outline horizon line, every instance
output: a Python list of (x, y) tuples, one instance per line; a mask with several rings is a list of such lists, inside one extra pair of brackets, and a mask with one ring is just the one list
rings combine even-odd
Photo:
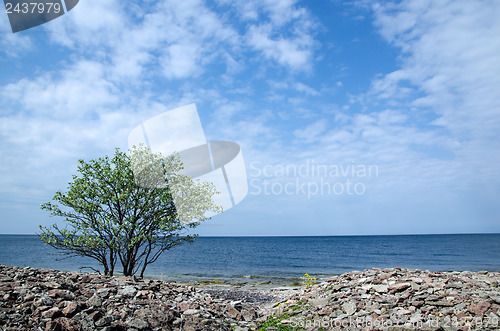
[[(250, 237), (261, 238), (274, 238), (278, 237), (289, 238), (312, 237), (348, 237), (371, 236), (421, 236), (444, 235), (500, 235), (500, 232), (464, 232), (462, 233), (410, 233), (388, 234), (342, 234), (320, 235), (200, 235), (197, 237), (212, 238), (239, 238), (237, 237), (246, 238)], [(0, 235), (16, 235), (20, 236), (25, 235), (31, 235), (36, 236), (36, 233), (0, 233)]]

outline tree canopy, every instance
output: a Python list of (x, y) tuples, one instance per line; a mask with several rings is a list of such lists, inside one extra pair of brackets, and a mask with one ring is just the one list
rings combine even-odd
[(139, 146), (132, 149), (129, 154), (116, 149), (112, 158), (107, 156), (88, 161), (79, 160), (78, 175), (74, 175), (66, 192), (57, 191), (52, 200), (41, 205), (41, 209), (48, 211), (54, 216), (64, 217), (65, 228), (55, 224), (49, 227), (41, 226), (39, 236), (44, 242), (73, 256), (85, 256), (95, 259), (103, 267), (105, 275), (113, 275), (117, 261), (121, 263), (124, 275), (129, 276), (139, 273), (143, 276), (147, 266), (156, 261), (163, 252), (177, 245), (195, 240), (196, 235), (186, 234), (186, 230), (198, 226), (208, 211), (220, 212), (221, 208), (213, 203), (212, 197), (217, 193), (212, 183), (200, 182), (182, 174), (182, 164), (177, 154), (166, 156), (151, 153), (147, 147)]

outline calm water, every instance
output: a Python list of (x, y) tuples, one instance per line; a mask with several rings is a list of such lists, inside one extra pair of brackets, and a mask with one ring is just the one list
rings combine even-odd
[[(286, 283), (307, 273), (321, 278), (329, 275), (377, 267), (382, 268), (395, 266), (436, 271), (445, 270), (500, 271), (500, 234), (474, 234), (472, 235), (415, 235), (393, 236), (341, 236), (319, 237), (200, 237), (193, 243), (176, 247), (164, 253), (158, 261), (147, 269), (146, 275), (170, 280), (185, 281), (228, 279), (234, 282), (249, 280), (256, 281), (270, 280), (274, 283)], [(83, 266), (98, 266), (92, 260), (79, 257), (62, 259), (55, 249), (43, 244), (37, 236), (27, 235), (0, 235), (0, 264), (37, 267), (76, 271)]]

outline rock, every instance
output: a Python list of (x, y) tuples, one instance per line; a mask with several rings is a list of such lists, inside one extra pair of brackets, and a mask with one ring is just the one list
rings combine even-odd
[(326, 315), (330, 315), (333, 311), (333, 308), (329, 307), (325, 307), (321, 309), (318, 313), (318, 315), (322, 316)]
[(468, 308), (468, 312), (469, 311), (473, 313), (477, 316), (481, 316), (490, 308), (491, 304), (488, 302), (478, 302), (480, 303), (475, 303), (471, 304)]
[(379, 293), (387, 293), (388, 289), (388, 285), (383, 285), (383, 284), (381, 285), (374, 285), (373, 284), (372, 289)]
[(235, 309), (232, 305), (228, 304), (227, 307), (227, 312), (229, 316), (235, 319), (239, 320), (241, 317), (241, 316), (240, 312)]
[(132, 297), (136, 294), (137, 290), (134, 286), (130, 285), (131, 286), (124, 286), (122, 289), (118, 290), (118, 295), (126, 296), (128, 297)]
[(498, 295), (491, 295), (489, 296), (496, 304), (500, 304), (500, 296)]
[(86, 302), (87, 306), (92, 307), (100, 307), (102, 304), (102, 300), (96, 293)]
[(102, 317), (102, 313), (98, 310), (94, 310), (96, 311), (89, 312), (88, 315), (94, 322), (101, 318)]
[(442, 307), (450, 307), (455, 305), (451, 302), (447, 300), (440, 300), (438, 301), (433, 301), (429, 303), (433, 305), (435, 306)]
[(84, 312), (81, 312), (76, 314), (73, 318), (73, 320), (79, 322), (82, 331), (91, 331), (95, 330), (94, 322), (93, 320), (88, 314)]
[(187, 302), (180, 302), (176, 304), (178, 305), (177, 306), (181, 312), (185, 312), (187, 310), (191, 308), (191, 304)]
[(352, 302), (346, 302), (348, 303), (344, 303), (342, 306), (343, 309), (347, 315), (352, 315), (356, 312), (357, 306), (356, 308), (356, 303)]
[(415, 324), (423, 320), (422, 314), (418, 313), (413, 314), (410, 318), (410, 323)]
[(148, 327), (149, 325), (146, 321), (139, 319), (131, 319), (127, 321), (126, 324), (128, 327), (135, 328), (140, 330)]
[(406, 282), (404, 283), (397, 283), (392, 285), (388, 287), (388, 290), (390, 290), (392, 294), (393, 293), (397, 292), (402, 291), (410, 287), (411, 287), (411, 283)]
[(317, 298), (315, 299), (311, 299), (309, 300), (309, 304), (314, 307), (318, 306), (322, 306), (326, 305), (329, 301), (329, 299), (327, 298)]
[(57, 326), (59, 326), (61, 330), (70, 331), (78, 331), (80, 330), (80, 326), (78, 322), (74, 320), (64, 317), (60, 317), (55, 320), (54, 319), (55, 324), (53, 327), (48, 330), (58, 330)]
[(50, 319), (57, 317), (61, 313), (58, 307), (54, 307), (42, 312), (42, 314), (41, 315), (46, 318), (52, 318)]
[(95, 322), (95, 326), (98, 327), (103, 327), (109, 325), (115, 319), (111, 316), (106, 316), (102, 318), (101, 318)]
[(257, 315), (254, 309), (250, 308), (251, 309), (243, 309), (241, 312), (241, 314), (244, 320), (248, 322), (253, 321), (256, 317)]
[(86, 275), (82, 277), (80, 281), (82, 283), (90, 283), (91, 279), (88, 275)]
[(200, 310), (196, 309), (187, 309), (184, 313), (184, 315), (188, 316), (193, 315), (200, 313)]
[(283, 319), (285, 320), (282, 320), (278, 323), (281, 325), (289, 325), (293, 323), (294, 321), (287, 319)]
[(62, 311), (62, 314), (67, 317), (71, 317), (73, 314), (77, 312), (78, 308), (79, 308), (78, 303), (73, 301), (74, 302), (69, 302), (66, 306)]

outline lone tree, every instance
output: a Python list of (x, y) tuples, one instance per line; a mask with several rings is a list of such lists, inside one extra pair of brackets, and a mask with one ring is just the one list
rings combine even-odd
[(207, 211), (220, 212), (221, 208), (213, 203), (212, 198), (217, 192), (212, 184), (205, 182), (201, 183), (181, 174), (182, 164), (177, 154), (165, 157), (160, 154), (152, 154), (144, 145), (131, 150), (129, 155), (117, 149), (112, 159), (107, 156), (86, 162), (79, 159), (78, 175), (74, 175), (66, 193), (57, 190), (52, 202), (42, 204), (40, 209), (49, 211), (53, 216), (64, 217), (66, 228), (60, 228), (56, 223), (50, 227), (39, 226), (41, 231), (39, 236), (44, 242), (73, 256), (85, 256), (95, 259), (103, 267), (105, 275), (113, 276), (117, 261), (121, 262), (124, 275), (129, 276), (139, 273), (142, 278), (146, 267), (157, 260), (164, 251), (185, 242), (191, 242), (198, 236), (186, 234), (185, 230), (199, 225)]

